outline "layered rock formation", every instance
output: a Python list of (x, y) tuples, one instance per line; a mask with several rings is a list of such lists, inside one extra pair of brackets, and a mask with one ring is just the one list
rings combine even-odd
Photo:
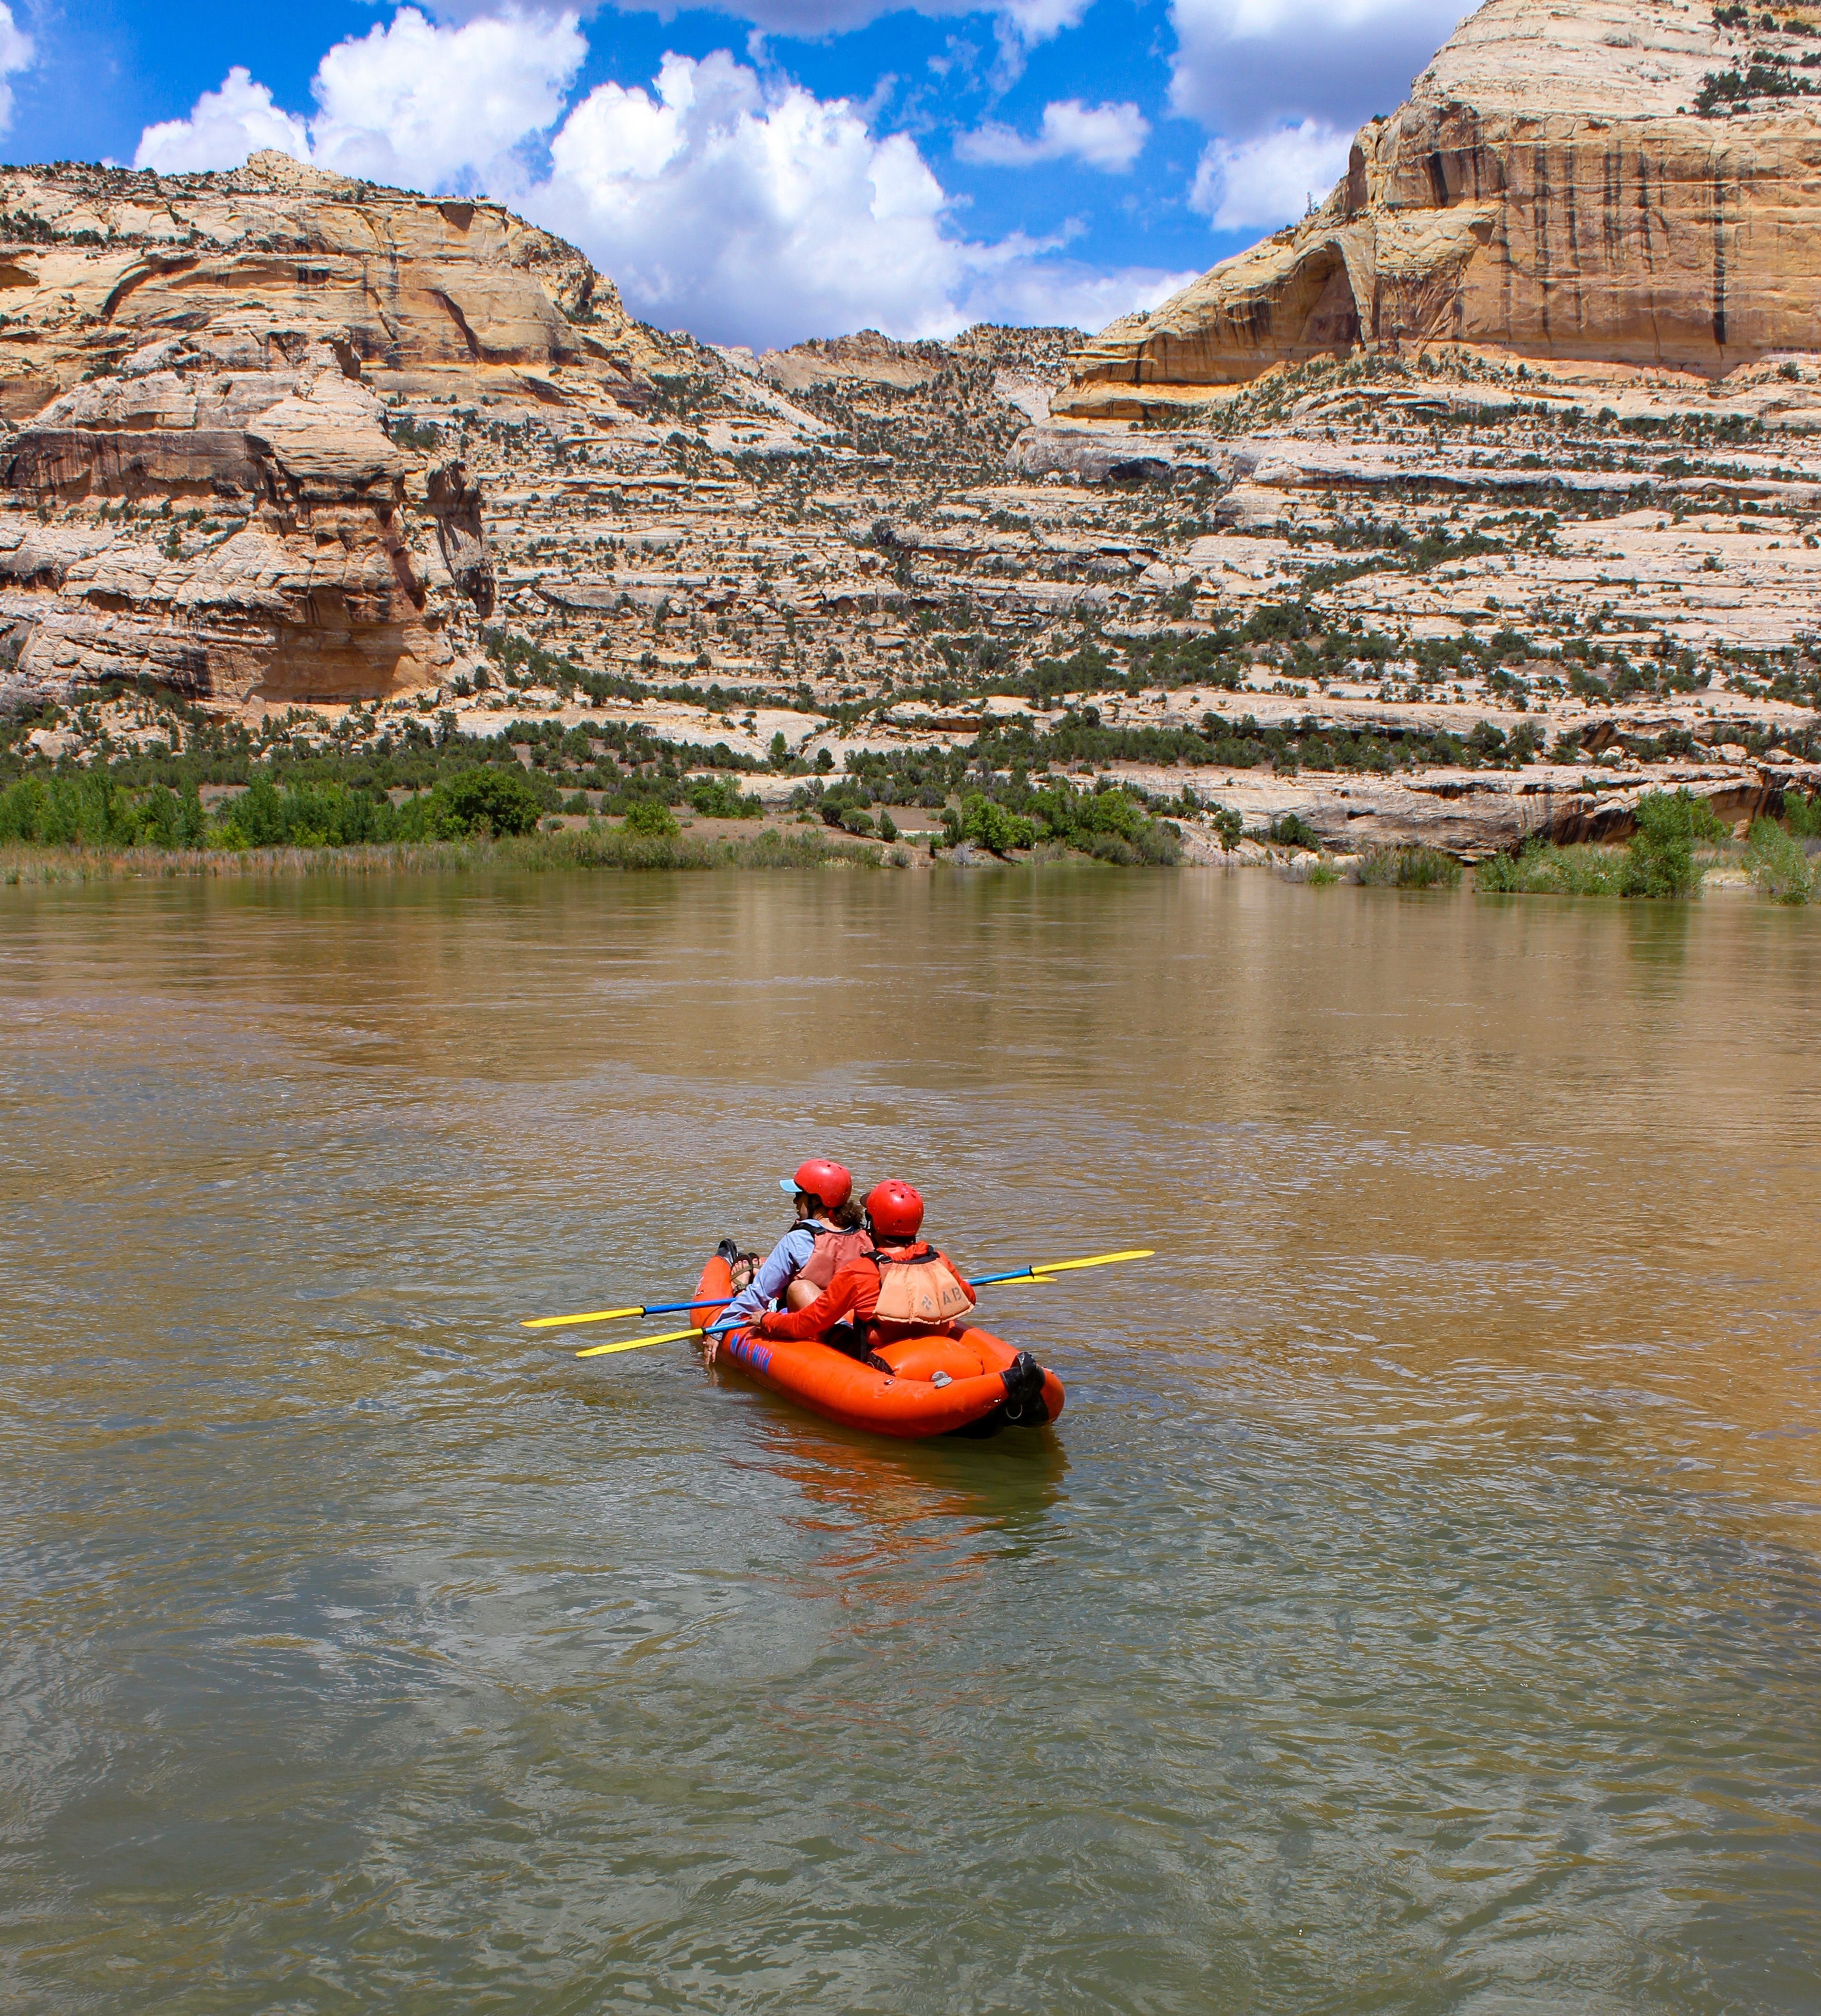
[[(174, 502), (202, 495), (247, 513), (225, 537), (186, 534), (185, 520), (152, 518), (137, 537), (82, 524), (52, 532), (0, 520), (0, 579), (27, 597), (29, 629), (9, 682), (25, 701), (59, 697), (79, 685), (145, 675), (196, 699), (348, 700), (429, 684), (445, 672), (452, 655), (427, 583), (436, 558), (450, 585), (484, 611), (492, 609), (492, 570), (479, 548), (477, 492), (457, 464), (420, 470), (391, 442), (373, 393), (347, 375), (346, 349), (312, 344), (283, 371), (219, 375), (216, 347), (186, 338), (132, 358), (123, 379), (70, 394), (13, 456), (13, 487), (22, 463), (44, 494), (86, 482), (118, 481)], [(126, 417), (147, 419), (148, 448), (133, 452)]]
[(188, 331), (276, 329), (342, 342), (364, 367), (391, 374), (407, 392), (434, 397), (438, 389), (528, 389), (539, 398), (561, 398), (546, 381), (554, 371), (583, 373), (596, 393), (635, 404), (650, 393), (647, 371), (658, 355), (646, 333), (626, 315), (616, 292), (572, 247), (491, 203), (430, 199), (323, 173), (268, 151), (234, 172), (175, 177), (78, 165), (0, 171), (0, 416), (22, 423), (76, 382), (114, 370), (153, 340)]
[[(190, 732), (163, 697), (129, 691), (89, 705), (97, 682), (139, 678), (244, 714), (268, 747), (376, 748), (445, 711), (480, 733), (529, 720), (545, 774), (600, 802), (599, 737), (664, 738), (782, 808), (820, 768), (902, 758), (893, 819), (907, 833), (939, 823), (937, 779), (1015, 770), (1141, 785), (1217, 852), (1215, 805), (1260, 830), (1293, 816), (1336, 847), (1420, 840), (1462, 851), (1623, 832), (1639, 792), (1682, 785), (1741, 819), (1821, 779), (1821, 374), (1813, 360), (1765, 359), (1712, 376), (1592, 357), (1519, 359), (1489, 344), (1369, 341), (1344, 330), (1362, 235), (1385, 300), (1403, 211), (1370, 203), (1328, 229), (1340, 265), (1305, 266), (1301, 284), (1329, 348), (1301, 362), (1258, 337), (1238, 383), (1144, 385), (1140, 403), (1178, 401), (1165, 429), (1072, 418), (1069, 403), (1131, 388), (1068, 380), (1078, 331), (976, 328), (946, 344), (900, 344), (870, 332), (754, 357), (633, 326), (576, 253), (503, 215), (325, 178), (267, 157), (239, 175), (174, 182), (63, 168), (0, 181), (0, 229), (33, 306), (0, 340), (43, 395), (0, 439), (0, 700), (80, 702), (19, 730), (31, 761), (95, 761)], [(1583, 88), (1611, 89), (1632, 56), (1584, 37)], [(1416, 205), (1444, 236), (1491, 196)], [(1701, 122), (1722, 153), (1758, 116)], [(1482, 45), (1492, 27), (1529, 18), (1501, 3), (1475, 18)]]
[(1487, 0), (1440, 52), (1397, 113), (1360, 129), (1345, 177), (1312, 215), (1213, 270), (1152, 313), (1117, 322), (1083, 350), (1054, 411), (1077, 417), (1144, 418), (1253, 378), (1271, 366), (1374, 347), (1397, 351), (1462, 342), (1539, 359), (1595, 359), (1718, 376), (1776, 352), (1821, 347), (1815, 275), (1821, 266), (1821, 13), (1790, 9), (1768, 30), (1739, 8), (1717, 16), (1657, 0)]
[[(493, 205), (428, 200), (348, 181), (265, 153), (231, 175), (173, 178), (76, 166), (0, 172), (0, 412), (15, 430), (0, 446), (0, 482), (23, 513), (0, 517), (0, 609), (20, 646), (0, 698), (30, 704), (99, 679), (145, 674), (200, 698), (228, 704), (378, 696), (433, 683), (449, 666), (451, 617), (489, 614), (493, 589), (476, 487), (457, 461), (422, 456), (389, 437), (388, 409), (460, 397), (534, 409), (575, 400), (630, 412), (649, 400), (656, 348), (579, 253)], [(53, 533), (38, 522), (55, 506), (66, 513)]]

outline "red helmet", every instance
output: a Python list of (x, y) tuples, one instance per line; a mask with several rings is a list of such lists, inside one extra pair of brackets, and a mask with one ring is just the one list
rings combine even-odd
[(808, 1159), (798, 1168), (792, 1179), (781, 1180), (781, 1187), (787, 1194), (804, 1193), (817, 1201), (825, 1208), (832, 1210), (845, 1202), (852, 1193), (853, 1180), (850, 1172), (842, 1165), (826, 1158)]
[(909, 1184), (897, 1179), (887, 1179), (875, 1186), (865, 1199), (865, 1207), (875, 1233), (888, 1237), (914, 1239), (921, 1227), (925, 1207), (919, 1193)]

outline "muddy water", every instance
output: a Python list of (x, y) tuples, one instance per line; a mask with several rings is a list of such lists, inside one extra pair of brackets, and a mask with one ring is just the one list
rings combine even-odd
[[(0, 913), (0, 1153), (8, 1305), (0, 1429), (0, 1989), (25, 2010), (1730, 2011), (1812, 2009), (1821, 1939), (1821, 1278), (1817, 923), (1725, 898), (1682, 911), (1282, 887), (1261, 877), (1051, 875), (459, 880), (6, 891)], [(1069, 1406), (1053, 1435), (900, 1449), (833, 1431), (672, 1347), (582, 1366), (514, 1319), (687, 1288), (714, 1237), (778, 1229), (777, 1174), (819, 1147), (925, 1189), (936, 1234), (976, 1269), (1144, 1242), (1159, 1257), (1096, 1282), (998, 1292), (998, 1326), (1061, 1371)]]

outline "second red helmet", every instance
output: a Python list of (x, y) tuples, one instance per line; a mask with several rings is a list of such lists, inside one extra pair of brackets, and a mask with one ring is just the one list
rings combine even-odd
[(875, 1186), (865, 1199), (865, 1207), (875, 1233), (890, 1237), (914, 1238), (920, 1228), (924, 1212), (924, 1202), (917, 1190), (899, 1179), (887, 1179)]
[(797, 1168), (792, 1178), (781, 1181), (781, 1186), (787, 1193), (803, 1193), (818, 1201), (826, 1208), (833, 1209), (846, 1201), (852, 1193), (853, 1180), (850, 1172), (843, 1166), (831, 1160), (820, 1157), (807, 1160)]

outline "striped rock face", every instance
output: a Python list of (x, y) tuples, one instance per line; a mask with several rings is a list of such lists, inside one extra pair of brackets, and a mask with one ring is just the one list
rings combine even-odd
[(0, 512), (1, 704), (34, 706), (100, 681), (144, 676), (196, 699), (229, 706), (382, 697), (432, 686), (449, 667), (449, 621), (491, 614), (493, 589), (477, 488), (458, 459), (415, 452), (438, 437), (391, 429), (399, 405), (482, 400), (508, 412), (571, 402), (634, 412), (650, 395), (650, 344), (580, 253), (492, 204), (424, 198), (334, 177), (267, 153), (231, 174), (171, 177), (69, 164), (0, 171), (0, 412), (13, 429), (0, 447), (0, 480), (16, 515)]
[(1152, 313), (1116, 322), (1080, 354), (1051, 412), (1073, 419), (1160, 417), (1276, 366), (1371, 348), (1403, 352), (1458, 342), (1541, 360), (1596, 360), (1720, 376), (1778, 351), (1821, 347), (1821, 323), (1812, 280), (1821, 257), (1821, 9), (1781, 9), (1776, 29), (1751, 24), (1760, 15), (1670, 8), (1638, 0), (1488, 0), (1441, 50), (1397, 113), (1359, 130), (1346, 176), (1311, 216), (1217, 267)]

